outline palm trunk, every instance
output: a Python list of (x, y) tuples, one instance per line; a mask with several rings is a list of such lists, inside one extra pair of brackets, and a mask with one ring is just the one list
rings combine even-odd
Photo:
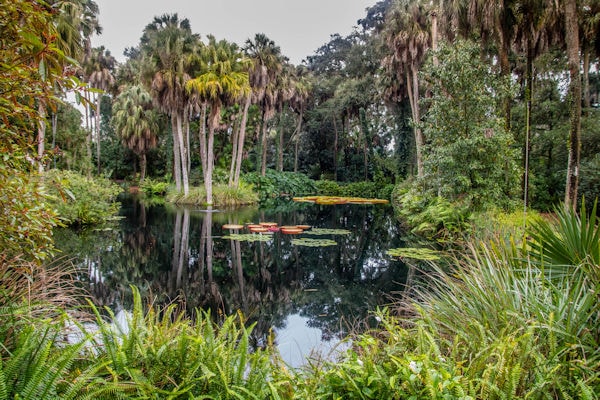
[(337, 119), (335, 115), (333, 117), (334, 134), (333, 157), (334, 177), (334, 181), (337, 181), (338, 175), (338, 146), (339, 136), (337, 126)]
[(101, 171), (101, 166), (100, 162), (101, 156), (101, 151), (100, 128), (100, 117), (101, 95), (97, 93), (96, 98), (95, 124), (96, 139), (97, 141), (96, 151), (97, 159), (97, 174), (100, 175)]
[(39, 122), (38, 127), (37, 147), (38, 159), (38, 172), (41, 174), (44, 170), (44, 165), (43, 161), (45, 149), (45, 142), (46, 120), (46, 108), (43, 102), (41, 100), (38, 105)]
[(204, 102), (201, 107), (202, 107), (201, 115), (201, 119), (199, 123), (199, 142), (201, 163), (203, 175), (205, 178), (206, 174), (207, 165), (206, 154), (206, 114), (207, 106)]
[(301, 107), (297, 126), (296, 130), (295, 145), (294, 166), (294, 172), (298, 172), (298, 151), (300, 135), (303, 117), (303, 110)]
[(146, 154), (144, 151), (140, 156), (140, 183), (144, 182), (146, 173), (147, 163), (147, 159)]
[(212, 180), (214, 161), (214, 126), (211, 124), (209, 127), (209, 131), (207, 143), (207, 172), (205, 177), (205, 181), (206, 197), (207, 206), (212, 206), (213, 202), (212, 184)]
[(263, 119), (261, 137), (261, 176), (265, 176), (266, 172), (267, 145), (267, 140), (268, 122), (265, 117), (265, 114), (263, 114)]
[(565, 195), (565, 208), (575, 209), (577, 200), (578, 188), (578, 176), (580, 161), (580, 141), (581, 119), (581, 87), (579, 55), (579, 44), (577, 10), (577, 0), (565, 0), (565, 24), (568, 64), (570, 76), (569, 95), (569, 100), (571, 103), (571, 113), (570, 117), (571, 123), (569, 138), (569, 151)]
[(236, 167), (234, 175), (234, 183), (235, 187), (238, 187), (240, 178), (241, 171), (241, 167), (243, 156), (243, 151), (245, 140), (248, 112), (251, 102), (251, 95), (248, 95), (245, 102), (243, 114), (240, 128), (240, 132), (238, 136), (238, 149), (237, 154)]
[(180, 144), (180, 161), (182, 181), (183, 189), (185, 197), (189, 194), (189, 184), (187, 162), (187, 150), (185, 145), (182, 124), (183, 114), (178, 112), (176, 115), (176, 120), (178, 140)]
[(174, 163), (173, 168), (173, 174), (175, 179), (176, 187), (176, 192), (181, 192), (182, 187), (181, 170), (180, 145), (178, 138), (177, 129), (177, 117), (174, 112), (171, 116), (171, 125), (173, 140), (173, 159)]
[(277, 153), (278, 151), (277, 166), (277, 171), (282, 172), (283, 170), (283, 160), (284, 138), (284, 115), (282, 111), (280, 114), (279, 133), (278, 146)]
[(420, 121), (420, 115), (418, 103), (419, 99), (418, 74), (416, 67), (412, 66), (409, 68), (410, 74), (407, 70), (407, 81), (409, 100), (411, 107), (413, 122), (413, 127), (415, 139), (417, 171), (417, 176), (421, 178), (424, 176), (424, 171), (422, 151), (424, 140), (421, 129), (417, 125)]

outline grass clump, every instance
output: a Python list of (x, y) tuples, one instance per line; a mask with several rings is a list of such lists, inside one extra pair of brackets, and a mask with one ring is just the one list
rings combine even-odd
[[(224, 184), (217, 184), (213, 186), (213, 205), (221, 207), (247, 205), (258, 203), (258, 196), (254, 191), (251, 185), (245, 183), (241, 183), (237, 188)], [(185, 205), (206, 205), (206, 192), (204, 187), (191, 187), (187, 196), (180, 192), (175, 191), (172, 187), (167, 194), (167, 201), (171, 203)]]

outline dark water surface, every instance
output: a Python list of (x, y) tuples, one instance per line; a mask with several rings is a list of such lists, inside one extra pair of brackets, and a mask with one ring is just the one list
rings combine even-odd
[[(241, 311), (251, 323), (256, 323), (252, 337), (256, 345), (265, 345), (271, 331), (285, 361), (297, 367), (311, 351), (325, 353), (350, 331), (362, 327), (376, 307), (390, 302), (390, 295), (402, 291), (407, 277), (407, 267), (401, 262), (386, 255), (386, 250), (403, 246), (404, 234), (393, 217), (391, 207), (386, 205), (322, 205), (287, 202), (270, 209), (247, 208), (230, 211), (208, 210), (167, 206), (144, 206), (134, 198), (123, 198), (121, 213), (123, 218), (111, 229), (77, 232), (63, 228), (55, 233), (57, 247), (62, 250), (62, 256), (72, 259), (86, 271), (82, 279), (89, 287), (95, 302), (101, 306), (109, 306), (118, 311), (131, 307), (130, 285), (136, 285), (144, 295), (153, 295), (156, 304), (164, 304), (176, 298), (185, 299), (185, 307), (191, 312), (196, 308), (211, 309), (213, 315), (229, 315)], [(267, 222), (285, 225), (307, 225), (334, 230), (325, 235), (286, 235), (276, 231), (266, 242), (239, 241), (222, 238), (232, 232), (222, 229), (223, 224)], [(337, 244), (324, 247), (311, 247), (291, 242), (299, 238), (334, 240)]]

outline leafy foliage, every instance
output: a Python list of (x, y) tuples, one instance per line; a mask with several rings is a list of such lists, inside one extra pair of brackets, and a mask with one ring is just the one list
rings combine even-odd
[(288, 172), (278, 172), (271, 170), (267, 170), (265, 176), (255, 173), (248, 173), (243, 176), (244, 181), (252, 185), (258, 193), (261, 202), (278, 197), (282, 195), (288, 195), (292, 196), (313, 193), (317, 192), (314, 182), (304, 174)]
[(452, 202), (460, 198), (464, 202), (469, 202), (474, 209), (484, 209), (492, 204), (499, 206), (508, 205), (515, 195), (519, 177), (512, 148), (512, 137), (505, 128), (500, 116), (499, 106), (500, 100), (510, 93), (510, 86), (491, 72), (489, 66), (481, 61), (481, 48), (469, 42), (459, 41), (451, 45), (442, 46), (437, 56), (445, 61), (438, 66), (429, 65), (423, 72), (431, 87), (432, 97), (423, 101), (430, 107), (422, 127), (428, 140), (425, 155), (426, 180), (430, 195), (442, 196)]
[(103, 223), (112, 218), (117, 214), (120, 204), (116, 201), (117, 195), (123, 190), (115, 184), (103, 178), (87, 178), (77, 173), (70, 171), (51, 170), (45, 176), (45, 181), (53, 195), (51, 204), (57, 211), (58, 215), (66, 225), (94, 225)]

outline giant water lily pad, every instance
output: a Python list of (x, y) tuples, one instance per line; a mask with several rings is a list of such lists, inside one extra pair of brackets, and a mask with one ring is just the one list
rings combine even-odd
[(314, 203), (322, 205), (331, 205), (348, 204), (346, 203), (355, 204), (386, 204), (390, 201), (383, 199), (375, 199), (356, 197), (329, 196), (306, 196), (304, 197), (294, 197), (292, 201), (299, 202), (307, 202)]
[(336, 241), (329, 239), (323, 239), (303, 238), (295, 239), (291, 240), (292, 245), (300, 246), (313, 247), (324, 247), (337, 245)]
[(351, 233), (351, 231), (343, 229), (339, 229), (319, 228), (312, 228), (311, 230), (303, 232), (308, 235), (313, 235), (317, 236), (322, 235), (347, 235)]
[(258, 241), (260, 242), (264, 242), (268, 241), (272, 239), (272, 236), (268, 235), (258, 234), (228, 234), (230, 235), (222, 236), (223, 239), (229, 239), (244, 242), (254, 242)]
[(433, 261), (441, 259), (438, 251), (426, 248), (397, 248), (391, 249), (385, 253), (393, 257), (408, 258), (425, 261)]

